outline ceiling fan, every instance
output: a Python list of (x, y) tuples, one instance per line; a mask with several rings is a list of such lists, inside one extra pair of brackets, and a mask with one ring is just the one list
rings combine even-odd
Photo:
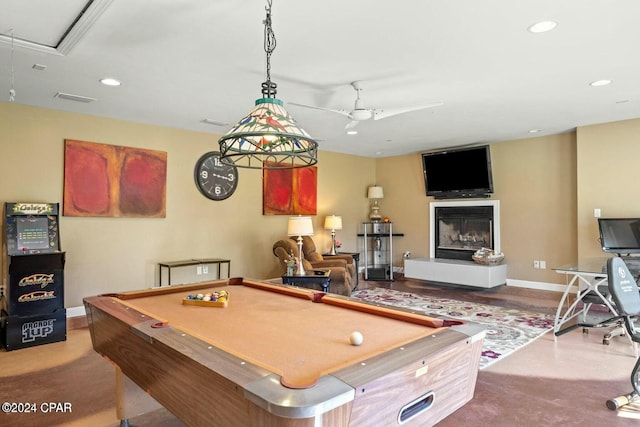
[(361, 121), (370, 120), (368, 119), (378, 120), (389, 117), (418, 110), (435, 107), (443, 105), (443, 102), (436, 102), (420, 106), (403, 108), (389, 109), (375, 109), (365, 108), (364, 103), (360, 96), (362, 90), (361, 81), (355, 81), (350, 84), (356, 92), (356, 99), (354, 107), (351, 111), (345, 110), (339, 110), (290, 102), (288, 104), (309, 108), (332, 112), (347, 116), (350, 120), (345, 127), (345, 129), (352, 129)]

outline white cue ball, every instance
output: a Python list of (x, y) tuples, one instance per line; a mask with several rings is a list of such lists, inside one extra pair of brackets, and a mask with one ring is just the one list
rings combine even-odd
[(356, 331), (355, 331), (350, 334), (349, 340), (352, 345), (357, 346), (361, 345), (363, 341), (363, 336), (360, 332)]

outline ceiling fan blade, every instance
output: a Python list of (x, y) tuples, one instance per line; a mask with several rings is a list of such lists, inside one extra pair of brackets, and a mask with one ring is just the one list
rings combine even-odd
[(351, 120), (350, 123), (349, 121), (345, 127), (346, 130), (352, 129), (356, 127), (358, 125), (359, 121), (357, 120)]
[(292, 102), (288, 102), (287, 104), (292, 105), (308, 108), (326, 111), (335, 113), (343, 115), (348, 117), (350, 116), (350, 112), (345, 110), (339, 110), (331, 109), (323, 107), (313, 106)]
[(377, 120), (397, 115), (419, 110), (440, 106), (445, 104), (442, 102), (437, 102), (425, 105), (416, 107), (401, 108), (395, 109), (378, 109), (373, 111), (373, 119)]

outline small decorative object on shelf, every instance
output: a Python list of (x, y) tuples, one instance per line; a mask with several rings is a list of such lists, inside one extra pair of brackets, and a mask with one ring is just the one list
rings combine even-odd
[(475, 252), (472, 256), (473, 261), (479, 264), (486, 265), (497, 265), (503, 262), (505, 255), (501, 252), (497, 252), (491, 249), (487, 248), (481, 248)]
[(292, 276), (295, 272), (297, 269), (297, 261), (294, 256), (292, 252), (291, 254), (291, 258), (290, 259), (286, 261), (287, 269), (287, 276)]

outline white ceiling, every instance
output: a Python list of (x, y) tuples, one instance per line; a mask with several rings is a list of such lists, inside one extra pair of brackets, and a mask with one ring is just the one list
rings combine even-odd
[[(271, 75), (290, 114), (319, 142), (321, 150), (368, 156), (388, 156), (481, 142), (495, 142), (570, 131), (578, 126), (640, 117), (640, 23), (640, 0), (407, 0), (394, 2), (377, 0), (273, 0), (272, 19), (277, 45), (271, 60)], [(263, 37), (266, 0), (96, 0), (76, 25), (72, 26), (87, 0), (1, 0), (0, 9), (0, 101), (8, 102), (12, 78), (16, 103), (212, 133), (221, 134), (249, 111), (260, 94), (260, 83), (266, 79)], [(362, 98), (368, 108), (394, 109), (442, 101), (442, 106), (373, 121), (360, 122), (357, 136), (345, 135), (348, 118), (329, 112), (286, 104), (292, 102), (336, 109), (351, 109), (356, 98), (351, 81), (362, 81)], [(556, 30), (534, 35), (526, 30), (531, 24), (544, 20), (558, 21)], [(81, 103), (53, 97), (58, 91), (97, 99), (93, 102)], [(103, 77), (115, 77), (123, 82), (120, 87), (107, 87), (98, 82)], [(590, 87), (590, 81), (612, 79), (610, 86)], [(230, 124), (223, 126), (202, 123), (203, 118)], [(202, 150), (218, 148), (213, 134), (211, 144)], [(43, 70), (33, 69), (34, 63), (48, 67)], [(14, 36), (12, 56), (11, 30)]]

